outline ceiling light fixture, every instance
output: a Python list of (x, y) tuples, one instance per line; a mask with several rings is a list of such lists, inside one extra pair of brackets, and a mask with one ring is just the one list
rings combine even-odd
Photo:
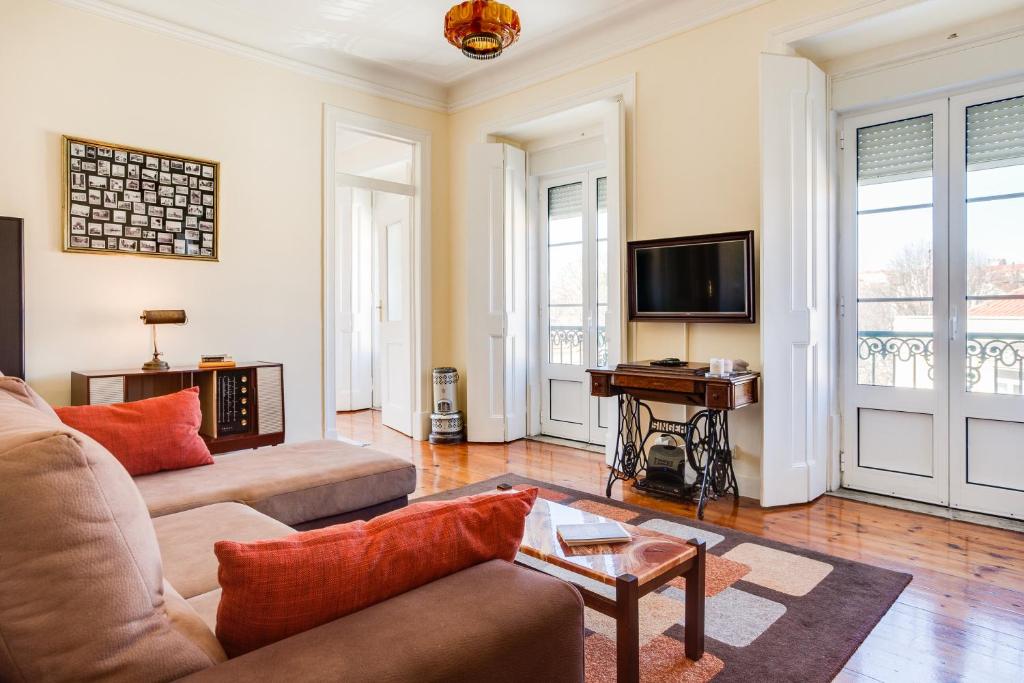
[(444, 33), (449, 43), (460, 49), (465, 56), (478, 60), (487, 60), (496, 58), (508, 47), (517, 40), (521, 31), (520, 19), (516, 11), (507, 5), (491, 0), (468, 0), (452, 7), (445, 15)]

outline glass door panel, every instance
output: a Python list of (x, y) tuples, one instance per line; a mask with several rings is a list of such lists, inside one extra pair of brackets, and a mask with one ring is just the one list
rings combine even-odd
[(584, 249), (583, 182), (548, 188), (548, 297), (549, 363), (566, 365), (584, 365), (583, 335), (584, 279)]
[(841, 331), (844, 486), (940, 504), (948, 500), (948, 449), (944, 435), (947, 411), (948, 344), (944, 335), (946, 316), (947, 191), (945, 146), (946, 104), (940, 101), (846, 119), (844, 127), (843, 185), (840, 236), (842, 310)]
[(932, 390), (933, 330), (933, 258), (933, 150), (934, 118), (930, 115), (858, 128), (857, 133), (857, 208), (856, 212), (858, 356), (857, 378), (858, 384)]
[(607, 366), (608, 356), (608, 348), (606, 332), (606, 320), (608, 304), (608, 236), (607, 177), (597, 177), (596, 182), (596, 249), (597, 253), (596, 264), (596, 311), (597, 315), (596, 336), (596, 366)]
[(604, 443), (605, 432), (599, 400), (590, 396), (586, 369), (606, 363), (608, 356), (606, 325), (608, 302), (608, 228), (607, 177), (602, 173), (590, 171), (543, 182), (541, 186), (543, 224), (541, 266), (542, 337), (541, 396), (541, 431), (546, 434), (593, 443)]
[(966, 322), (965, 369), (966, 392), (1024, 396), (1024, 96), (974, 105), (966, 108), (965, 253)]

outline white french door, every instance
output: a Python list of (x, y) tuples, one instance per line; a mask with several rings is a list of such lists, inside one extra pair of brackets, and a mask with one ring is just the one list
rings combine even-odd
[(1024, 83), (957, 96), (950, 99), (951, 145), (950, 208), (950, 265), (955, 277), (950, 278), (951, 345), (950, 446), (951, 503), (955, 507), (1019, 518), (1024, 517)]
[(844, 120), (840, 237), (841, 341), (843, 424), (843, 485), (851, 488), (1007, 516), (1024, 517), (1024, 310), (1024, 85), (933, 101)]
[(599, 399), (590, 396), (586, 368), (605, 365), (608, 361), (609, 256), (607, 174), (602, 169), (545, 179), (540, 185), (540, 202), (542, 221), (540, 258), (541, 300), (541, 429), (543, 434), (603, 445), (605, 441), (607, 412)]

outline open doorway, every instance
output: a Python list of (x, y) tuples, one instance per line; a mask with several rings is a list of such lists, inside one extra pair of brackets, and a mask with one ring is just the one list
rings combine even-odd
[(426, 293), (429, 284), (424, 255), (425, 206), (424, 173), (430, 138), (424, 133), (330, 109), (327, 123), (332, 123), (325, 138), (325, 180), (330, 180), (325, 204), (324, 361), (325, 435), (332, 436), (336, 412), (369, 409), (380, 410), (383, 425), (422, 440), (426, 433), (424, 415), (428, 414), (424, 363), (429, 362), (428, 335), (423, 329), (428, 316)]

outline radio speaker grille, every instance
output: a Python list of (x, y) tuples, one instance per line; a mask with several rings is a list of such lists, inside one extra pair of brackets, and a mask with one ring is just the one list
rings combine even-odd
[(282, 381), (282, 367), (258, 367), (256, 371), (257, 388), (258, 432), (261, 435), (279, 433), (284, 431), (284, 415)]
[(89, 379), (89, 403), (94, 405), (120, 403), (125, 402), (124, 379), (121, 375), (113, 377), (98, 377)]

